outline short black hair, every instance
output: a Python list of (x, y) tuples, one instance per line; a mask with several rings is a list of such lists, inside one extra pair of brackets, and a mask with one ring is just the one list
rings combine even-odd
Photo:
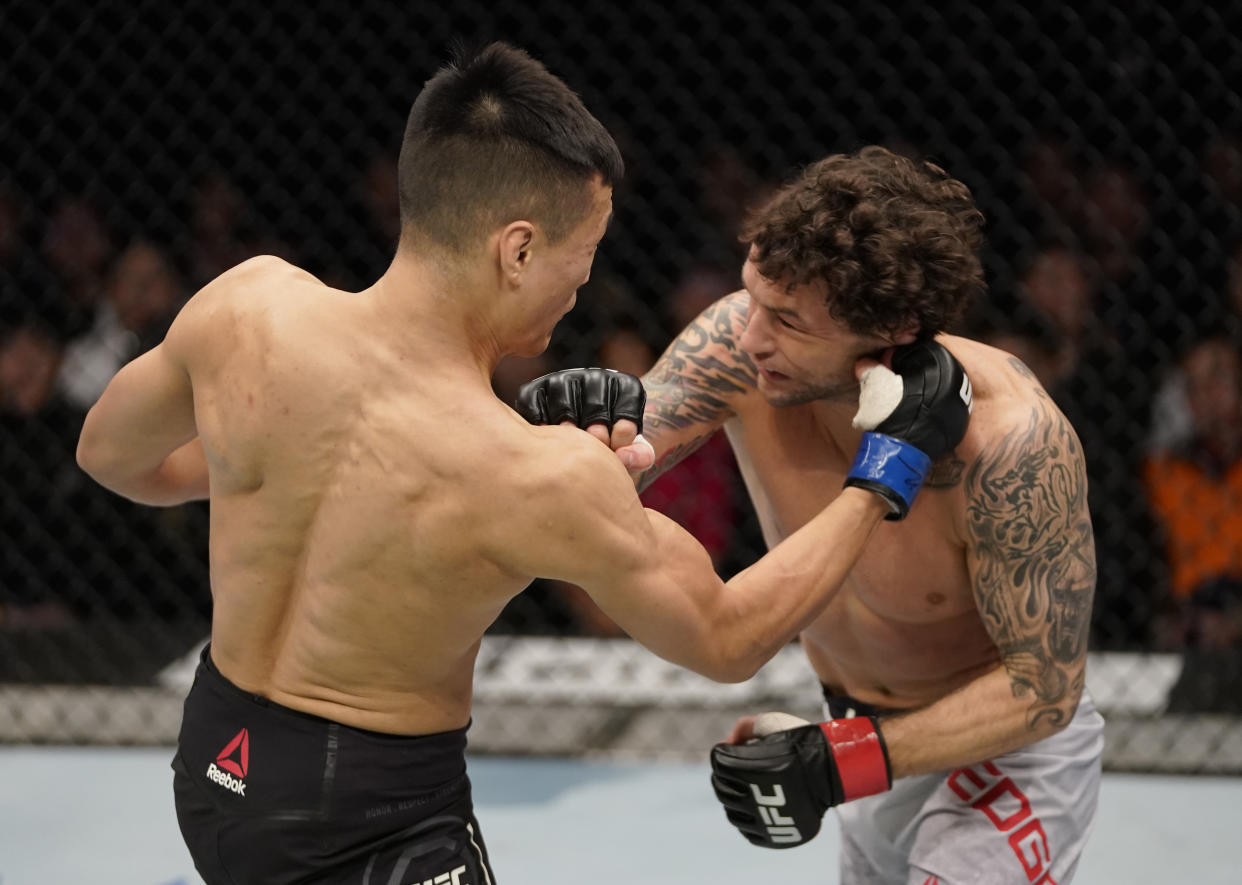
[(398, 162), (398, 181), (403, 234), (462, 253), (476, 238), (522, 217), (537, 223), (551, 241), (560, 240), (581, 223), (590, 210), (589, 182), (598, 175), (607, 187), (621, 180), (625, 169), (618, 147), (603, 125), (588, 112), (579, 97), (540, 63), (521, 50), (497, 41), (472, 54), (461, 53), (428, 81), (411, 109)]

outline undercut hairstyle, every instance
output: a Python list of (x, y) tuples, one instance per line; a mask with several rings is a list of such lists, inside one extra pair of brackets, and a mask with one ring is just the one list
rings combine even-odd
[(943, 331), (957, 321), (984, 286), (979, 252), (983, 219), (968, 188), (932, 163), (912, 161), (876, 145), (852, 154), (832, 155), (810, 166), (751, 215), (743, 226), (741, 240), (752, 245), (751, 261), (763, 277), (789, 287), (824, 282), (830, 314), (856, 334), (894, 334), (913, 326), (921, 337)]
[(472, 55), (462, 54), (441, 69), (425, 84), (409, 115), (398, 163), (398, 182), (403, 241), (409, 236), (416, 244), (436, 244), (460, 255), (495, 229), (522, 218), (538, 225), (552, 243), (563, 239), (585, 219), (591, 208), (590, 182), (597, 176), (610, 187), (623, 177), (623, 162), (615, 141), (600, 122), (589, 113), (576, 94), (525, 52), (502, 43), (493, 43)]

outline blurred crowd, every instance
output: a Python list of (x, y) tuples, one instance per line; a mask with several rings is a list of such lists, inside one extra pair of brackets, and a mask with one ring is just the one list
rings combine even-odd
[[(1242, 645), (1242, 137), (1217, 135), (1197, 154), (1202, 214), (1188, 229), (1212, 232), (1201, 250), (1180, 233), (1190, 222), (1164, 215), (1138, 168), (1053, 136), (1032, 137), (1023, 155), (1009, 223), (1024, 234), (1015, 253), (988, 256), (992, 290), (959, 331), (1005, 349), (1026, 363), (1077, 428), (1086, 452), (1100, 569), (1095, 629), (1096, 647), (1219, 650)], [(152, 509), (135, 506), (96, 487), (75, 467), (74, 451), (83, 416), (119, 367), (160, 340), (185, 299), (215, 275), (254, 254), (276, 254), (306, 266), (331, 285), (360, 289), (383, 270), (397, 237), (395, 157), (379, 152), (362, 166), (352, 193), (354, 248), (337, 258), (328, 246), (283, 243), (227, 171), (197, 174), (174, 220), (118, 223), (103, 195), (85, 192), (38, 199), (0, 182), (0, 635), (66, 633), (103, 620), (150, 625), (182, 623), (205, 633), (210, 604), (206, 559), (207, 506)], [(536, 359), (506, 359), (494, 377), (497, 394), (510, 402), (520, 383), (556, 368), (594, 364), (642, 374), (677, 332), (718, 297), (739, 287), (743, 248), (735, 235), (744, 213), (776, 185), (727, 147), (702, 150), (694, 200), (697, 217), (677, 246), (681, 257), (665, 292), (636, 291), (620, 261), (604, 259), (547, 353)], [(763, 543), (722, 434), (644, 492), (644, 502), (682, 523), (706, 546), (722, 573), (731, 574), (755, 558)], [(500, 632), (617, 635), (617, 628), (575, 587), (539, 581), (508, 607), (494, 629)]]

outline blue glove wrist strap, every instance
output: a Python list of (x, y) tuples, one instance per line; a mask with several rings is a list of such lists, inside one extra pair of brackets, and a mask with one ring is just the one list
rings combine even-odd
[(869, 432), (864, 434), (847, 478), (881, 485), (891, 490), (904, 501), (908, 511), (933, 461), (924, 452), (910, 444), (884, 434)]

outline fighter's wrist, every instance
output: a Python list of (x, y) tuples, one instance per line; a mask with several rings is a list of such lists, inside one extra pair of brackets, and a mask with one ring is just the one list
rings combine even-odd
[(854, 717), (830, 720), (819, 725), (832, 755), (836, 782), (834, 792), (839, 792), (839, 801), (844, 802), (884, 792), (892, 787), (892, 770), (883, 736), (874, 717)]
[(892, 511), (886, 519), (899, 520), (906, 516), (932, 463), (931, 459), (917, 447), (903, 440), (881, 433), (869, 432), (864, 434), (845, 482), (846, 486), (865, 488), (881, 496), (891, 505)]

